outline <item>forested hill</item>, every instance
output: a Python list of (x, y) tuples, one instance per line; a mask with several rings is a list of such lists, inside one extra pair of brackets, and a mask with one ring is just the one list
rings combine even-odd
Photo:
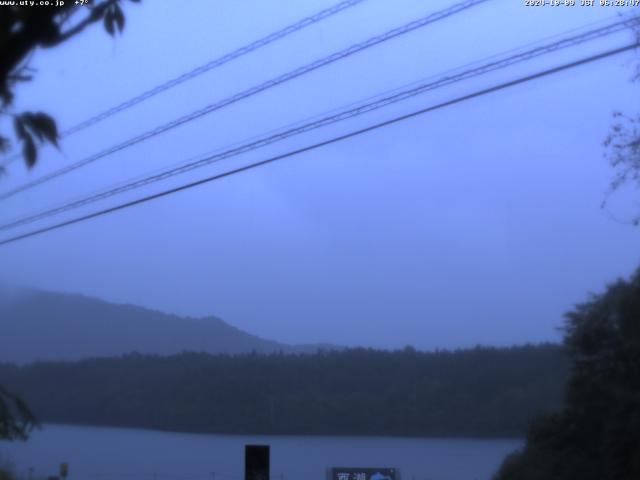
[(564, 382), (567, 376), (567, 362), (562, 348), (552, 345), (505, 348), (479, 348), (449, 352), (420, 353), (409, 348), (395, 352), (355, 349), (307, 355), (242, 355), (234, 356), (187, 353), (166, 357), (133, 354), (117, 358), (87, 360), (73, 363), (37, 363), (24, 366), (0, 364), (0, 384), (22, 395), (43, 422), (140, 427), (165, 430), (230, 433), (406, 435), (444, 436), (521, 436), (528, 422), (535, 414), (556, 409), (561, 403)]
[(119, 305), (80, 295), (26, 290), (10, 295), (0, 293), (0, 329), (3, 338), (10, 339), (0, 347), (0, 361), (22, 363), (40, 360), (79, 360), (83, 358), (117, 356), (135, 351), (143, 353), (167, 355), (179, 353), (185, 350), (212, 353), (248, 353), (253, 351), (265, 353), (282, 351), (287, 353), (306, 352), (315, 352), (320, 345), (295, 346), (261, 338), (241, 330), (213, 316), (202, 318), (186, 318), (132, 305)]

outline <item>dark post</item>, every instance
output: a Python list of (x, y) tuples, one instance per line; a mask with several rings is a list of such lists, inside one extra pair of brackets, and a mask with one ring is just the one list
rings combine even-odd
[(270, 447), (267, 445), (245, 445), (245, 480), (270, 480)]

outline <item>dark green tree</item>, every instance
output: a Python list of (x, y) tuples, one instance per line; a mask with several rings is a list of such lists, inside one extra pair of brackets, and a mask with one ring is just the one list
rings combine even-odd
[(525, 448), (506, 459), (495, 478), (499, 480), (577, 479), (584, 480), (637, 480), (640, 476), (640, 268), (629, 281), (620, 280), (609, 286), (603, 294), (594, 296), (567, 315), (565, 327), (565, 343), (572, 362), (572, 367), (566, 390), (564, 407), (561, 412), (544, 416), (533, 422), (529, 430)]
[(445, 436), (522, 436), (530, 419), (546, 411), (560, 408), (567, 367), (564, 349), (556, 344), (505, 348), (478, 348), (455, 351), (422, 352), (409, 348), (394, 352), (363, 349), (349, 349), (304, 355), (251, 353), (233, 356), (184, 352), (169, 357), (137, 354), (72, 362), (39, 362), (21, 366), (0, 363), (0, 382), (21, 393), (42, 420), (54, 423), (123, 426), (198, 432), (282, 434), (331, 434)]

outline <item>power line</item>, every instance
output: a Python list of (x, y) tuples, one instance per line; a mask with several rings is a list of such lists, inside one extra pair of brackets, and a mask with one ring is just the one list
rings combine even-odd
[(51, 180), (71, 172), (112, 154), (164, 133), (172, 129), (197, 119), (234, 103), (291, 80), (367, 49), (451, 16), (490, 0), (466, 0), (381, 34), (298, 68), (217, 102), (208, 105), (186, 115), (111, 147), (91, 156), (4, 193), (0, 195), (0, 200), (4, 200), (24, 191), (28, 190)]
[(148, 176), (53, 208), (0, 225), (0, 231), (32, 223), (45, 218), (71, 210), (132, 190), (226, 159), (245, 153), (294, 136), (373, 111), (429, 91), (501, 69), (566, 48), (578, 45), (613, 34), (639, 23), (640, 16), (614, 23), (544, 45), (453, 74), (447, 75), (435, 81), (424, 83), (386, 97), (338, 112), (292, 128), (272, 134), (227, 150)]
[(407, 114), (357, 130), (317, 143), (260, 161), (243, 166), (196, 181), (137, 199), (40, 229), (35, 230), (0, 241), (0, 246), (8, 244), (85, 221), (148, 202), (240, 173), (254, 169), (271, 163), (349, 139), (405, 120), (482, 96), (545, 77), (629, 51), (638, 47), (640, 43), (635, 43), (614, 49), (532, 74), (487, 88)]
[[(67, 137), (96, 124), (112, 116), (147, 100), (163, 92), (245, 55), (268, 45), (287, 36), (359, 4), (366, 0), (345, 0), (315, 14), (304, 18), (297, 22), (281, 29), (233, 51), (210, 61), (176, 77), (166, 81), (98, 114), (87, 119), (61, 132), (59, 138)], [(20, 153), (12, 156), (1, 165), (5, 166), (20, 158)]]

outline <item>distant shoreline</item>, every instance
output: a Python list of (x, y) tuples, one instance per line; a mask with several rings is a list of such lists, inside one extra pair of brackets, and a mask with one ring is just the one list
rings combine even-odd
[[(121, 426), (102, 424), (103, 425), (43, 422), (41, 426), (45, 430), (47, 426), (69, 428), (77, 428), (115, 430), (132, 430), (153, 433), (205, 436), (234, 437), (275, 437), (282, 438), (315, 437), (325, 438), (332, 437), (348, 438), (387, 439), (391, 438), (396, 439), (411, 439), (459, 441), (476, 441), (480, 442), (487, 441), (520, 441), (524, 442), (525, 438), (516, 436), (480, 437), (456, 436), (431, 436), (409, 435), (379, 435), (343, 434), (339, 433), (335, 434), (327, 433), (315, 434), (311, 433), (307, 434), (263, 433), (235, 433), (213, 432), (201, 432), (174, 430), (160, 430), (152, 428), (125, 426)], [(38, 430), (33, 430), (37, 434)]]
[(524, 435), (531, 418), (558, 409), (562, 401), (568, 367), (564, 350), (560, 346), (542, 345), (505, 348), (479, 348), (455, 352), (424, 353), (409, 349), (395, 352), (355, 349), (312, 355), (254, 355), (228, 356), (188, 353), (167, 357), (139, 355), (88, 360), (70, 363), (44, 362), (23, 366), (0, 364), (0, 384), (22, 396), (38, 418), (45, 423), (151, 429), (155, 431), (215, 434), (290, 435), (431, 438), (518, 438)]

